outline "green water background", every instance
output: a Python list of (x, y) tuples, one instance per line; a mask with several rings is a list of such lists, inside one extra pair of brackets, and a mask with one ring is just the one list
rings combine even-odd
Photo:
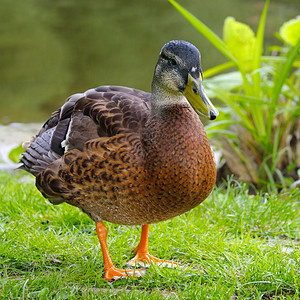
[[(163, 44), (172, 39), (185, 39), (195, 44), (201, 50), (203, 70), (227, 60), (219, 53), (165, 0), (107, 0), (56, 0), (0, 0), (0, 123), (5, 124), (13, 122), (41, 122), (48, 118), (51, 112), (57, 109), (69, 95), (101, 85), (109, 84), (133, 87), (149, 91), (154, 68), (159, 51)], [(233, 16), (239, 21), (247, 23), (256, 31), (264, 1), (254, 0), (197, 0), (185, 1), (178, 1), (222, 37), (223, 20), (228, 16)], [(277, 42), (272, 33), (278, 30), (282, 23), (300, 14), (300, 0), (271, 0), (266, 27), (266, 47)]]

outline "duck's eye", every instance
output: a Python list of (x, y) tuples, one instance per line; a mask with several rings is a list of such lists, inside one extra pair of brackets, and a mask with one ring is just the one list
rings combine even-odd
[(177, 63), (175, 59), (171, 58), (170, 57), (170, 62), (173, 66), (177, 65)]
[(163, 52), (161, 54), (161, 58), (165, 60), (170, 64), (174, 66), (177, 65), (177, 62), (174, 58), (170, 57)]

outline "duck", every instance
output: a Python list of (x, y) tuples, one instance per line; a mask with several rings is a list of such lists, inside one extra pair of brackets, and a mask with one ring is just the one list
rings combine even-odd
[[(150, 224), (164, 221), (182, 214), (196, 207), (210, 195), (216, 180), (216, 167), (212, 150), (199, 116), (212, 120), (218, 116), (218, 112), (204, 91), (200, 52), (194, 44), (181, 40), (172, 40), (161, 48), (155, 68), (150, 93), (133, 88), (118, 86), (102, 86), (72, 95), (65, 102), (44, 124), (38, 134), (29, 141), (23, 144), (24, 151), (20, 161), (21, 168), (34, 175), (37, 189), (52, 203), (56, 205), (64, 202), (79, 208), (95, 222), (97, 235), (102, 249), (105, 280), (111, 281), (126, 277), (138, 277), (144, 275), (147, 268), (136, 269), (136, 265), (158, 264), (177, 265), (176, 262), (157, 258), (148, 252), (148, 237)], [(140, 242), (134, 250), (136, 254), (129, 262), (130, 269), (120, 269), (115, 267), (110, 257), (107, 242), (107, 229), (103, 221), (124, 225), (138, 225), (142, 227)]]

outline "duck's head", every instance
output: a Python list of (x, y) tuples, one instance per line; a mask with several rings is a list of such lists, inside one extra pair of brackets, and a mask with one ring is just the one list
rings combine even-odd
[(193, 108), (198, 114), (210, 119), (213, 120), (218, 116), (218, 110), (213, 105), (206, 95), (203, 88), (202, 81), (202, 74), (199, 50), (192, 44), (181, 40), (175, 40), (169, 42), (162, 47), (155, 70), (152, 86), (152, 93), (159, 93), (162, 101), (167, 103), (160, 103), (164, 105), (173, 104), (177, 102), (187, 101), (184, 99), (186, 98)]

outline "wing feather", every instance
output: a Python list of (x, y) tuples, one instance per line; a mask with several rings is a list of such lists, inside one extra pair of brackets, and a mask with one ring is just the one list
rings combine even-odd
[(139, 134), (149, 118), (151, 94), (140, 90), (116, 86), (101, 86), (94, 89), (90, 89), (83, 93), (70, 96), (62, 107), (54, 112), (50, 118), (43, 126), (38, 134), (34, 137), (21, 158), (22, 168), (36, 176), (71, 150), (86, 151), (85, 144), (96, 139), (104, 139), (115, 136), (119, 134), (128, 134), (132, 133)]

